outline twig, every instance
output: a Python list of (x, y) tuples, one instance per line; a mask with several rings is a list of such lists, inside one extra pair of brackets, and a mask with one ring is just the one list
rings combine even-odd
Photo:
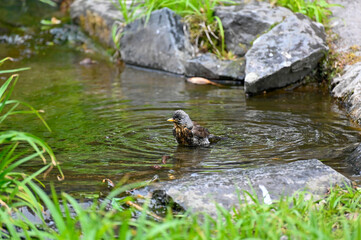
[[(133, 207), (139, 211), (143, 211), (145, 209), (143, 208), (137, 204), (130, 201), (127, 201), (125, 202), (128, 206)], [(154, 213), (147, 210), (146, 213), (156, 219), (162, 221), (165, 219), (159, 216)]]

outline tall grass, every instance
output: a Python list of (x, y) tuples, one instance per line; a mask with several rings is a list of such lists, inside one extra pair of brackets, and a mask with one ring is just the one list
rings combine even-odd
[[(25, 114), (35, 114), (50, 132), (50, 129), (38, 111), (28, 104), (22, 101), (11, 99), (11, 95), (17, 82), (19, 77), (17, 74), (13, 74), (4, 82), (0, 88), (0, 126), (3, 131), (0, 132), (0, 205), (3, 207), (1, 213), (1, 218), (2, 223), (8, 226), (9, 231), (13, 232), (13, 228), (10, 227), (11, 223), (11, 213), (18, 212), (18, 208), (22, 206), (27, 206), (34, 212), (40, 213), (43, 209), (37, 198), (37, 195), (32, 192), (28, 185), (35, 179), (41, 184), (36, 177), (42, 173), (47, 174), (55, 165), (60, 173), (59, 179), (63, 179), (64, 177), (62, 172), (56, 161), (55, 156), (50, 147), (41, 139), (31, 134), (13, 130), (9, 130), (2, 126), (3, 122), (14, 115)], [(25, 163), (37, 159), (43, 161), (44, 166), (34, 173), (27, 175), (18, 170), (19, 166)], [(5, 74), (13, 73), (26, 70), (30, 68), (20, 68), (8, 70), (0, 70), (0, 75)], [(12, 58), (5, 58), (0, 61), (0, 66)], [(25, 144), (29, 145), (30, 148), (18, 147)], [(24, 226), (28, 227), (31, 225), (23, 224)]]
[[(167, 239), (284, 239), (361, 239), (361, 218), (360, 203), (361, 195), (359, 190), (349, 188), (345, 190), (340, 188), (332, 189), (328, 195), (323, 200), (315, 201), (303, 192), (291, 197), (285, 197), (271, 205), (266, 205), (257, 200), (257, 196), (246, 192), (243, 193), (251, 197), (251, 202), (241, 202), (239, 206), (233, 208), (229, 211), (219, 206), (217, 208), (217, 216), (199, 213), (187, 213), (181, 216), (173, 216), (170, 210), (163, 220), (155, 220), (147, 214), (147, 205), (143, 206), (138, 218), (132, 218), (135, 210), (131, 209), (114, 210), (106, 210), (107, 200), (100, 205), (94, 204), (85, 210), (70, 194), (62, 193), (59, 198), (53, 189), (51, 198), (46, 195), (43, 190), (33, 183), (29, 183), (31, 189), (36, 192), (40, 199), (51, 213), (54, 224), (53, 229), (46, 226), (45, 222), (40, 226), (33, 226), (29, 220), (12, 219), (12, 225), (7, 225), (8, 236), (14, 236), (27, 238), (56, 239)], [(126, 189), (122, 187), (112, 192), (111, 196), (116, 196)], [(4, 216), (4, 211), (0, 208), (0, 216)], [(16, 230), (15, 226), (23, 230), (23, 231)], [(76, 215), (71, 213), (75, 211)]]

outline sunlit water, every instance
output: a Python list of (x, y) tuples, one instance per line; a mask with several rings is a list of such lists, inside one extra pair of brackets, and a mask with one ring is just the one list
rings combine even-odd
[[(27, 66), (32, 67), (30, 71), (22, 72), (13, 97), (28, 102), (38, 109), (46, 111), (43, 115), (54, 132), (48, 133), (39, 120), (32, 116), (19, 116), (8, 119), (4, 126), (33, 133), (45, 139), (54, 150), (66, 177), (65, 181), (55, 183), (57, 188), (75, 193), (90, 193), (98, 191), (101, 187), (101, 179), (108, 178), (116, 182), (128, 175), (131, 181), (149, 180), (156, 174), (163, 180), (182, 177), (185, 172), (222, 171), (231, 168), (252, 168), (270, 165), (279, 165), (296, 160), (316, 158), (354, 180), (359, 181), (359, 177), (353, 176), (349, 168), (345, 165), (344, 160), (348, 153), (347, 149), (360, 141), (359, 129), (352, 125), (344, 114), (332, 100), (327, 92), (309, 85), (290, 91), (280, 91), (247, 99), (242, 87), (233, 86), (222, 87), (193, 85), (185, 82), (183, 78), (168, 74), (146, 71), (129, 67), (123, 69), (100, 59), (96, 65), (82, 66), (78, 64), (85, 56), (77, 51), (55, 45), (39, 52), (32, 57), (5, 66), (10, 68)], [(208, 148), (192, 148), (178, 147), (172, 135), (172, 124), (166, 121), (176, 109), (184, 109), (193, 120), (208, 128), (211, 133), (227, 138)], [(22, 52), (15, 47), (0, 45), (0, 55), (18, 57)], [(40, 160), (27, 167), (27, 171), (37, 169), (41, 164)], [(162, 156), (170, 156), (165, 165), (162, 162)], [(47, 180), (55, 180), (55, 169)]]

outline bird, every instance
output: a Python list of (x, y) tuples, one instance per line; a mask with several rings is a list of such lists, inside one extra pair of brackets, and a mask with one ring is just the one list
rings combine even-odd
[(207, 128), (205, 128), (196, 123), (191, 120), (189, 116), (185, 111), (181, 110), (176, 110), (173, 115), (174, 116), (166, 121), (174, 122), (173, 134), (177, 141), (179, 145), (195, 147), (200, 146), (204, 147), (208, 147), (212, 143), (214, 143), (221, 139), (221, 138), (210, 133)]

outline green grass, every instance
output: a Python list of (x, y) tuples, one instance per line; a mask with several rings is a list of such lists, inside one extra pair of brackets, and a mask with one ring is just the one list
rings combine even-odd
[(332, 13), (330, 9), (332, 7), (342, 7), (341, 5), (337, 4), (331, 4), (327, 2), (329, 1), (323, 0), (288, 0), (270, 0), (271, 3), (274, 4), (288, 8), (294, 12), (299, 12), (311, 18), (311, 19), (321, 23), (327, 24), (330, 16)]
[[(292, 197), (286, 197), (270, 205), (263, 204), (256, 200), (254, 196), (248, 193), (243, 193), (252, 197), (255, 201), (243, 203), (229, 211), (221, 207), (217, 208), (218, 214), (215, 218), (206, 214), (188, 213), (181, 216), (173, 216), (170, 210), (163, 220), (156, 220), (150, 216), (146, 204), (137, 219), (131, 218), (135, 210), (131, 208), (124, 208), (120, 210), (105, 210), (107, 200), (100, 204), (94, 203), (90, 208), (85, 209), (70, 195), (63, 193), (59, 196), (53, 191), (51, 198), (45, 194), (41, 188), (30, 181), (30, 186), (51, 213), (55, 224), (55, 228), (50, 228), (44, 223), (35, 227), (29, 220), (16, 219), (5, 215), (5, 210), (0, 208), (0, 216), (4, 216), (8, 224), (6, 228), (11, 238), (23, 237), (28, 239), (36, 237), (40, 239), (155, 239), (249, 239), (278, 239), (282, 237), (290, 239), (361, 239), (361, 233), (360, 203), (361, 195), (360, 190), (349, 188), (345, 190), (340, 188), (332, 189), (325, 199), (317, 201), (306, 199), (306, 195), (302, 193)], [(128, 188), (121, 187), (112, 192), (109, 199), (116, 196)], [(76, 216), (71, 215), (71, 208), (76, 212)], [(23, 232), (16, 231), (15, 226), (25, 231)], [(63, 205), (63, 211), (59, 206)]]

